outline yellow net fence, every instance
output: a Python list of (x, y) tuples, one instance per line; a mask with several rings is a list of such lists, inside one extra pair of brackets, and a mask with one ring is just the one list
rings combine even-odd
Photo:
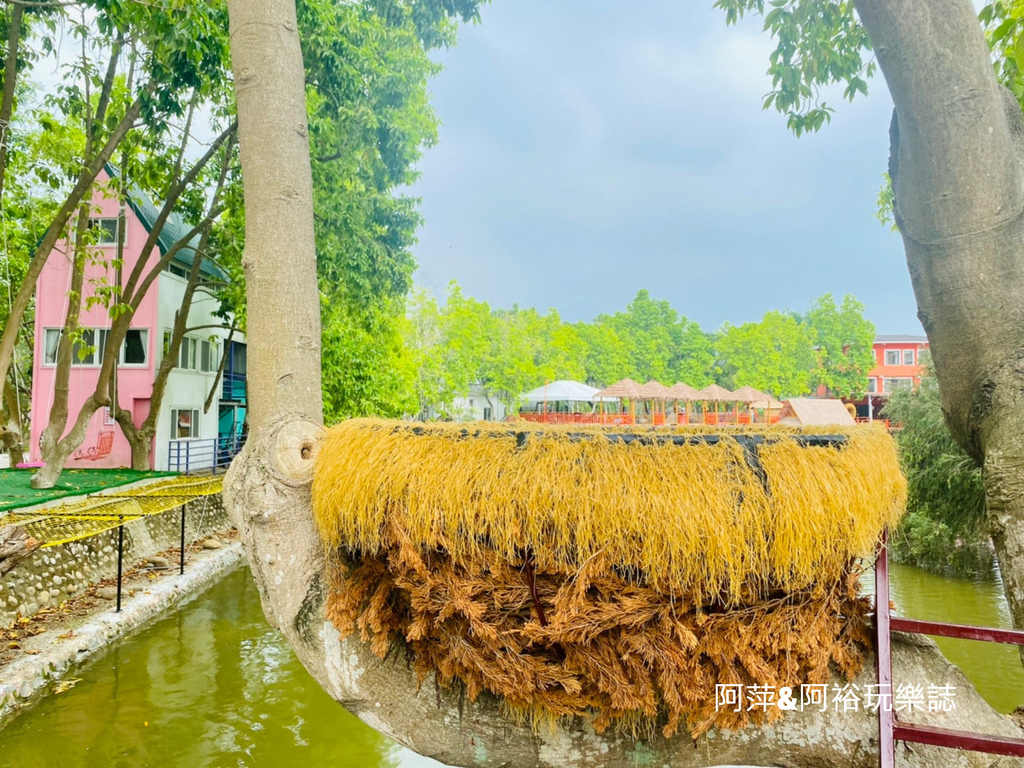
[(91, 537), (137, 519), (169, 512), (197, 499), (221, 492), (223, 485), (223, 476), (182, 476), (145, 484), (130, 488), (94, 494), (67, 502), (61, 505), (25, 511), (19, 510), (0, 515), (0, 524), (14, 524), (25, 528), (29, 535), (43, 543), (42, 547), (51, 547)]

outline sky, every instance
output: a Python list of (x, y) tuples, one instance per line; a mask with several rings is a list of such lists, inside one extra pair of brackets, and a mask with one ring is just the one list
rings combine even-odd
[(921, 333), (900, 238), (875, 220), (875, 202), (887, 161), (891, 101), (880, 74), (870, 83), (869, 96), (848, 104), (838, 91), (827, 100), (837, 109), (831, 123), (818, 134), (794, 138), (780, 113), (760, 109), (771, 82), (765, 73), (772, 44), (757, 18), (729, 28), (710, 0), (556, 0), (496, 0), (482, 8), (482, 23), (462, 28), (457, 46), (434, 57), (446, 68), (431, 84), (433, 103), (441, 121), (440, 140), (417, 164), (422, 176), (414, 187), (426, 221), (419, 233), (417, 283), (441, 297), (454, 278), (467, 294), (498, 307), (556, 308), (566, 321), (584, 320), (623, 309), (642, 287), (710, 330), (757, 320), (769, 309), (805, 310), (823, 293), (856, 295), (880, 333)]

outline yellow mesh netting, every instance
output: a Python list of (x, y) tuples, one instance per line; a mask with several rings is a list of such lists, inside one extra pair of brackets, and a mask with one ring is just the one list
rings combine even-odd
[(159, 481), (124, 490), (95, 494), (56, 506), (28, 511), (13, 511), (0, 516), (0, 523), (21, 525), (33, 537), (44, 542), (43, 547), (51, 547), (91, 537), (133, 520), (174, 510), (189, 502), (222, 491), (223, 476), (190, 477), (184, 476)]

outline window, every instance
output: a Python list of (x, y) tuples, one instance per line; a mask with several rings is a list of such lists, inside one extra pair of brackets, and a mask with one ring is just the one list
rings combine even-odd
[(877, 379), (874, 377), (869, 377), (868, 380), (867, 391), (869, 394), (873, 394), (877, 392)]
[(88, 225), (89, 229), (92, 234), (92, 240), (95, 245), (116, 245), (118, 232), (118, 218), (91, 218)]
[(61, 329), (45, 329), (44, 334), (44, 365), (56, 365), (57, 355), (61, 333)]
[(197, 357), (197, 340), (190, 337), (186, 337), (182, 339), (179, 354), (179, 363), (178, 367), (184, 370), (195, 370)]
[(492, 417), (492, 408), (489, 406), (485, 406), (483, 410), (483, 420), (490, 421)]
[(892, 365), (896, 366), (900, 365), (900, 350), (885, 350), (885, 365)]
[[(80, 332), (80, 341), (76, 341), (72, 351), (71, 365), (78, 367), (98, 366), (102, 363), (110, 330), (105, 328), (82, 328)], [(148, 329), (129, 329), (123, 342), (118, 360), (119, 364), (131, 366), (145, 366), (148, 362)], [(56, 365), (63, 329), (50, 328), (44, 330), (43, 349), (43, 365)]]
[(913, 387), (913, 378), (886, 378), (884, 381), (884, 391), (886, 394), (891, 393), (899, 389), (909, 389)]
[[(106, 329), (80, 328), (80, 339), (73, 345), (71, 365), (77, 367), (99, 365), (102, 359), (109, 331)], [(56, 365), (63, 329), (51, 329), (44, 329), (44, 365)]]
[(196, 409), (171, 409), (172, 439), (191, 439), (199, 437), (199, 411)]
[(172, 261), (165, 267), (165, 271), (171, 274), (182, 278), (186, 280), (190, 278), (190, 271), (182, 265)]
[(214, 364), (212, 358), (212, 346), (213, 346), (209, 340), (202, 340), (200, 347), (200, 362), (201, 370), (207, 372), (214, 370)]
[(143, 366), (147, 364), (148, 352), (148, 330), (144, 329), (128, 329), (122, 349), (121, 362), (124, 365), (138, 365)]
[(245, 344), (237, 342), (233, 342), (231, 346), (231, 371), (236, 374), (243, 375), (247, 373), (247, 348)]
[[(218, 370), (220, 361), (219, 350), (219, 345), (216, 341), (208, 339), (200, 339), (185, 336), (182, 340), (179, 355), (179, 362), (178, 367), (183, 370), (188, 370), (206, 372), (214, 372)], [(166, 344), (169, 346), (170, 333), (165, 331)]]
[(907, 366), (913, 366), (915, 362), (915, 353), (913, 349), (903, 350), (903, 364)]

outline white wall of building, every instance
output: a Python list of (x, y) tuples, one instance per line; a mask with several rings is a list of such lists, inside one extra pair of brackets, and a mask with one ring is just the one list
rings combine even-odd
[[(218, 437), (220, 384), (208, 411), (204, 412), (204, 405), (215, 380), (228, 331), (218, 327), (205, 327), (185, 334), (199, 341), (217, 338), (216, 353), (212, 371), (174, 369), (169, 376), (157, 424), (154, 451), (155, 469), (163, 470), (169, 469), (169, 445), (171, 440), (177, 439), (171, 411), (177, 409), (199, 410), (199, 419), (196, 440), (208, 440)], [(162, 360), (164, 334), (171, 331), (185, 291), (187, 280), (164, 271), (158, 279), (157, 345), (158, 361)], [(192, 302), (187, 327), (218, 326), (224, 321), (213, 315), (220, 305), (212, 296), (197, 291)], [(212, 463), (213, 453), (206, 447), (207, 467)], [(191, 469), (202, 467), (192, 457)], [(245, 341), (237, 333), (234, 340)]]

